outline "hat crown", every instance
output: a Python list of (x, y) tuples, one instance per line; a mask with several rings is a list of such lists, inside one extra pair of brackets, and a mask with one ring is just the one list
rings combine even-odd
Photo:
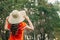
[(10, 13), (10, 17), (11, 16), (14, 18), (20, 17), (18, 16), (20, 15), (18, 10), (14, 10)]
[[(25, 12), (26, 11), (23, 11), (13, 10), (10, 14), (9, 20), (8, 18), (9, 23), (14, 24), (19, 23), (25, 20), (24, 16)], [(14, 18), (15, 17), (17, 18)]]

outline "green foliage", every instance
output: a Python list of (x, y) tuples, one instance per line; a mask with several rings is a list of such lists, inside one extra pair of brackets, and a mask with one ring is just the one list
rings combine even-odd
[[(58, 16), (57, 11), (59, 9), (55, 8), (55, 6), (51, 4), (48, 4), (44, 0), (43, 1), (41, 0), (38, 2), (38, 6), (35, 6), (35, 4), (31, 5), (30, 1), (29, 3), (27, 2), (27, 7), (26, 8), (28, 9), (29, 14), (28, 14), (34, 25), (35, 28), (35, 34), (38, 34), (40, 32), (41, 27), (43, 27), (45, 29), (46, 33), (48, 33), (50, 35), (51, 34), (51, 36), (53, 35), (54, 36), (53, 32), (54, 33), (54, 29), (56, 27), (56, 28), (59, 27), (60, 24), (60, 21), (59, 21), (60, 19), (59, 19), (59, 16)], [(31, 14), (30, 12), (35, 12)], [(41, 13), (44, 12), (44, 14)], [(29, 12), (29, 11), (31, 11)], [(32, 7), (33, 6), (33, 7)], [(31, 9), (32, 8), (32, 9)]]
[[(1, 19), (0, 19), (0, 25), (4, 26), (4, 23), (6, 18), (12, 10), (17, 9), (17, 10), (21, 10), (24, 9), (24, 6), (26, 8), (29, 10), (27, 11), (28, 13), (27, 14), (30, 18), (33, 23), (33, 24), (35, 28), (35, 32), (40, 31), (40, 29), (42, 27), (45, 28), (46, 32), (53, 32), (54, 31), (54, 27), (59, 27), (60, 26), (60, 20), (56, 11), (59, 9), (55, 8), (55, 6), (51, 4), (48, 4), (46, 1), (43, 0), (38, 0), (38, 5), (37, 6), (35, 5), (35, 1), (31, 2), (27, 0), (2, 0), (0, 1), (0, 17)], [(31, 12), (33, 12), (32, 14)], [(42, 12), (44, 12), (43, 14)], [(31, 4), (33, 4), (31, 5)], [(3, 20), (1, 21), (1, 20)], [(2, 21), (4, 21), (2, 22)]]

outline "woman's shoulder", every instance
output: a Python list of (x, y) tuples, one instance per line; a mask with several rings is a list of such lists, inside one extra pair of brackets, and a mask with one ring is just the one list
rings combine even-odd
[(20, 26), (26, 26), (26, 22), (22, 22), (21, 21)]
[(22, 22), (19, 24), (26, 24), (26, 22)]

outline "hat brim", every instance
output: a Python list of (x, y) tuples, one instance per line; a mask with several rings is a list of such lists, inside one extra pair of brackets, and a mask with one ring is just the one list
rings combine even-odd
[(18, 13), (19, 17), (18, 18), (14, 18), (12, 17), (12, 13), (10, 13), (8, 21), (10, 22), (8, 23), (15, 24), (19, 23), (25, 20), (26, 19), (22, 16), (25, 16), (22, 14), (24, 13), (20, 11), (19, 13), (18, 11), (19, 15)]
[(25, 18), (21, 17), (20, 18), (16, 18), (16, 19), (12, 17), (11, 17), (8, 19), (9, 23), (14, 24), (20, 23), (21, 22), (25, 20)]

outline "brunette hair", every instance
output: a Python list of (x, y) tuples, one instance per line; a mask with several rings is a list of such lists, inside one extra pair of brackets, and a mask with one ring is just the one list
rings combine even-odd
[(16, 35), (16, 34), (18, 30), (18, 24), (11, 24), (11, 26), (10, 30), (12, 33), (12, 35)]

